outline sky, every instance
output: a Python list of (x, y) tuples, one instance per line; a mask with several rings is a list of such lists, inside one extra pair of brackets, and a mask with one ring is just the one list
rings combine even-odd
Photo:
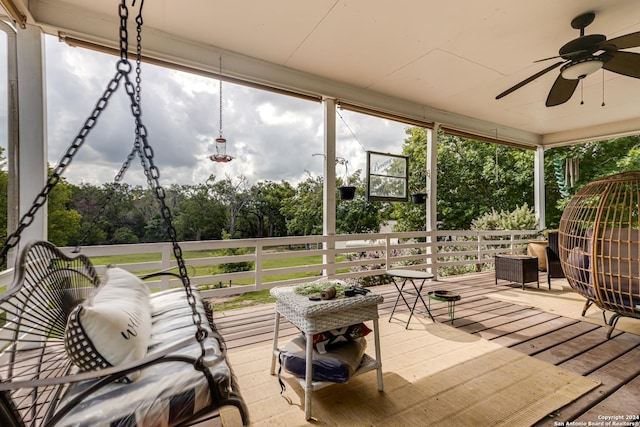
[[(147, 64), (142, 65), (141, 100), (142, 120), (147, 129), (148, 141), (154, 152), (154, 162), (160, 172), (160, 185), (204, 183), (212, 174), (218, 179), (246, 177), (249, 185), (266, 180), (296, 184), (310, 176), (323, 175), (323, 104), (222, 82), (222, 130), (227, 142), (227, 153), (235, 158), (229, 163), (215, 163), (207, 158), (215, 152), (214, 141), (219, 136), (220, 120), (220, 102), (219, 81)], [(71, 47), (50, 36), (45, 36), (48, 159), (51, 167), (57, 164), (82, 127), (116, 71), (116, 57), (80, 48)], [(66, 172), (65, 177), (70, 183), (99, 185), (112, 182), (133, 146), (135, 135), (134, 121), (125, 90), (121, 84)], [(408, 125), (339, 109), (336, 121), (336, 156), (347, 160), (348, 172), (366, 169), (366, 150), (400, 154)], [(0, 99), (7, 100), (6, 55), (6, 36), (0, 31)], [(132, 185), (146, 185), (146, 179), (137, 158), (122, 181)], [(3, 101), (0, 105), (0, 146), (7, 148), (7, 104)], [(346, 168), (339, 164), (335, 166), (337, 176), (343, 176)]]

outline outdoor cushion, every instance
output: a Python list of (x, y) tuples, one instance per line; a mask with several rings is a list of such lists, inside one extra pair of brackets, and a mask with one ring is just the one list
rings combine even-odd
[[(367, 345), (365, 337), (342, 342), (331, 347), (331, 351), (322, 354), (314, 350), (312, 355), (313, 365), (313, 381), (328, 381), (342, 383), (346, 383), (361, 364)], [(306, 370), (306, 343), (304, 335), (300, 334), (288, 343), (283, 350), (284, 356), (284, 368), (290, 373), (300, 378), (305, 378)]]
[(590, 281), (590, 257), (581, 247), (575, 247), (570, 252), (566, 261), (567, 267), (566, 272), (566, 276), (579, 283), (574, 283), (578, 286), (585, 286), (585, 290), (587, 290), (588, 296), (593, 297), (593, 290)]
[[(149, 302), (149, 289), (138, 277), (120, 268), (112, 267), (106, 270), (102, 284), (91, 298), (75, 307), (69, 317), (65, 331), (65, 350), (75, 365), (84, 371), (98, 370), (141, 359), (146, 355), (151, 333), (151, 314)], [(128, 375), (128, 380), (135, 380), (137, 373)]]
[(639, 250), (640, 230), (624, 228), (606, 228), (603, 232), (600, 241), (601, 256), (597, 257), (599, 263), (598, 270), (600, 273), (600, 281), (603, 285), (603, 289), (624, 294), (628, 294), (630, 290), (636, 295), (640, 294), (640, 265)]
[(359, 323), (361, 324), (352, 325), (342, 328), (318, 333), (313, 335), (313, 341), (314, 347), (319, 353), (324, 354), (326, 353), (338, 344), (343, 342), (352, 341), (368, 335), (371, 331), (364, 323)]
[[(109, 384), (87, 397), (59, 422), (55, 427), (87, 426), (96, 427), (127, 426), (161, 426), (174, 425), (209, 406), (212, 396), (209, 383), (204, 375), (187, 362), (173, 361), (156, 363), (141, 370), (139, 378), (130, 384)], [(183, 288), (177, 288), (170, 290), (152, 294), (150, 301), (152, 319), (151, 340), (148, 352), (160, 351), (197, 332), (192, 320), (192, 313)], [(231, 371), (227, 363), (217, 363), (205, 368), (211, 376), (214, 396), (227, 396), (231, 387)], [(206, 319), (206, 313), (200, 298), (196, 298), (198, 311), (204, 321), (202, 325), (209, 335), (205, 342), (205, 350), (208, 355), (221, 355), (221, 348)], [(63, 399), (61, 406), (96, 382), (92, 380), (73, 384)], [(170, 354), (197, 357), (201, 354), (200, 345), (196, 342)], [(198, 294), (197, 289), (191, 289), (194, 294)]]

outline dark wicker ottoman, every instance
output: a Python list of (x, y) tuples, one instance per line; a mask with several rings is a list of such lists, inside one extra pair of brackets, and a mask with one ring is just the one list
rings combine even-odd
[(495, 255), (495, 284), (500, 279), (522, 284), (524, 290), (525, 283), (536, 282), (539, 289), (538, 262), (538, 258), (536, 257), (521, 255)]

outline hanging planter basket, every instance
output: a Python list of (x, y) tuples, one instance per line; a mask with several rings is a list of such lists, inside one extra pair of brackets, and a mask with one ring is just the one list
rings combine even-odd
[(351, 200), (353, 199), (355, 195), (356, 187), (354, 186), (340, 186), (342, 187), (338, 187), (340, 199), (345, 200)]
[(427, 194), (425, 193), (416, 193), (412, 194), (412, 200), (414, 204), (425, 204), (426, 202)]

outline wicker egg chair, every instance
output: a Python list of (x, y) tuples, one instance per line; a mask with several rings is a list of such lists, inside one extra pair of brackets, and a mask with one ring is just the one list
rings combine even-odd
[(607, 337), (609, 338), (620, 316), (640, 318), (640, 171), (632, 171), (608, 176), (590, 183), (577, 192), (563, 212), (559, 229), (559, 255), (566, 278), (573, 289), (587, 299), (582, 314), (593, 304), (602, 309), (613, 313), (608, 322)]

